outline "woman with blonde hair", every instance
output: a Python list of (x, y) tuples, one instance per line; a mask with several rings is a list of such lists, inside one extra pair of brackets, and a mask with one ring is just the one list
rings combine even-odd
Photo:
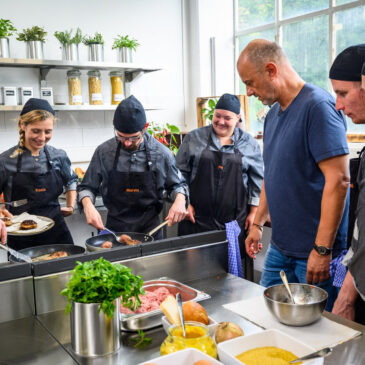
[[(27, 198), (27, 204), (17, 207), (9, 207), (9, 212), (13, 215), (18, 215), (24, 212), (41, 216), (49, 217), (55, 221), (54, 227), (43, 233), (31, 236), (21, 237), (8, 235), (8, 246), (18, 250), (34, 246), (49, 244), (73, 244), (73, 240), (63, 217), (73, 214), (76, 195), (77, 177), (71, 168), (71, 163), (65, 151), (47, 145), (52, 136), (54, 121), (54, 111), (47, 101), (41, 99), (31, 98), (24, 106), (21, 112), (18, 125), (19, 135), (19, 144), (0, 154), (0, 193), (3, 192), (5, 201), (15, 201)], [(66, 207), (61, 208), (58, 202), (58, 198), (63, 193), (64, 187), (66, 192)], [(3, 210), (1, 215), (9, 215), (7, 210)]]

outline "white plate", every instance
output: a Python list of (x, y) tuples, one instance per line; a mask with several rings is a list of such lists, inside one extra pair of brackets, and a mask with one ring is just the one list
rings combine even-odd
[[(218, 324), (212, 317), (208, 316), (209, 320), (208, 326), (209, 334), (213, 339), (214, 337), (216, 327)], [(169, 328), (171, 325), (166, 316), (163, 316), (161, 319), (162, 324), (166, 334), (169, 334)]]
[(186, 349), (170, 354), (155, 358), (139, 364), (138, 365), (150, 364), (152, 363), (158, 365), (194, 365), (194, 363), (200, 360), (205, 360), (209, 361), (213, 365), (223, 365), (223, 363), (213, 358), (194, 348), (189, 348), (191, 349)]
[[(242, 365), (242, 363), (234, 357), (244, 352), (258, 347), (273, 346), (289, 351), (299, 357), (304, 356), (316, 351), (315, 349), (280, 331), (275, 329), (271, 329), (245, 336), (243, 336), (230, 340), (225, 341), (218, 344), (218, 351), (219, 359), (226, 365)], [(323, 364), (323, 358), (318, 358), (306, 362), (306, 365), (319, 365)]]
[[(10, 236), (25, 236), (36, 235), (47, 231), (52, 228), (55, 224), (54, 220), (48, 217), (40, 216), (36, 216), (36, 217), (41, 220), (50, 223), (40, 229), (37, 226), (35, 229), (25, 230), (18, 229), (18, 230), (8, 232), (6, 233)], [(13, 219), (17, 217), (15, 215)]]

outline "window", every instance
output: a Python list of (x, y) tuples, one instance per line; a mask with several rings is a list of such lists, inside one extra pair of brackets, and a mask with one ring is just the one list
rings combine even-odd
[[(256, 38), (262, 38), (279, 41), (294, 68), (304, 80), (333, 92), (328, 77), (329, 69), (336, 55), (348, 46), (365, 42), (365, 0), (236, 0), (237, 17), (236, 26), (236, 54), (237, 58), (242, 49), (252, 40)], [(254, 135), (263, 130), (262, 114), (265, 109), (262, 103), (255, 98), (250, 96), (249, 100), (250, 132)], [(365, 125), (355, 125), (348, 119), (348, 133), (365, 134)], [(237, 75), (239, 93), (245, 93), (245, 87)]]

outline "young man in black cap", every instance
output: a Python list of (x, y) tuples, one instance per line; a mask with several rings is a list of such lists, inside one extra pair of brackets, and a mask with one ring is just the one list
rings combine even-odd
[[(145, 233), (160, 224), (159, 217), (163, 204), (163, 194), (165, 189), (174, 202), (166, 218), (170, 225), (180, 221), (186, 216), (186, 204), (188, 196), (187, 186), (180, 172), (176, 167), (175, 160), (170, 150), (164, 146), (146, 132), (146, 116), (143, 106), (134, 96), (130, 96), (119, 104), (115, 112), (113, 123), (115, 130), (115, 137), (98, 146), (93, 156), (82, 182), (78, 188), (78, 202), (82, 204), (88, 224), (102, 230), (104, 226), (100, 215), (94, 206), (95, 197), (100, 193), (108, 211), (106, 227), (117, 232), (138, 232)], [(163, 238), (160, 230), (155, 234), (155, 238)]]
[[(332, 312), (346, 318), (360, 323), (365, 324), (365, 271), (364, 267), (365, 263), (365, 158), (362, 157), (357, 177), (357, 182), (360, 190), (357, 205), (353, 235), (350, 249), (342, 262), (349, 268)], [(365, 71), (365, 44), (362, 44), (354, 46), (348, 47), (337, 56), (330, 70), (329, 76), (334, 90), (336, 94), (336, 108), (343, 111), (356, 124), (365, 124), (365, 94), (364, 85), (361, 84), (362, 79), (361, 70)]]
[(259, 146), (255, 139), (243, 130), (236, 127), (241, 118), (240, 111), (240, 103), (236, 95), (223, 94), (217, 103), (211, 125), (194, 130), (185, 137), (176, 157), (178, 167), (181, 171), (189, 185), (191, 203), (188, 208), (188, 215), (179, 225), (179, 235), (184, 235), (212, 230), (220, 230), (225, 229), (225, 223), (235, 220), (239, 223), (242, 232), (251, 228), (259, 200), (263, 174), (263, 165)]

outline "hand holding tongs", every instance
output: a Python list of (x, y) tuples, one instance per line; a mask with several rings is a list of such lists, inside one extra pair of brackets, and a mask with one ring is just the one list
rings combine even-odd
[(0, 205), (6, 205), (10, 206), (17, 207), (24, 205), (28, 203), (28, 199), (22, 199), (20, 200), (8, 202), (4, 202), (0, 203)]

